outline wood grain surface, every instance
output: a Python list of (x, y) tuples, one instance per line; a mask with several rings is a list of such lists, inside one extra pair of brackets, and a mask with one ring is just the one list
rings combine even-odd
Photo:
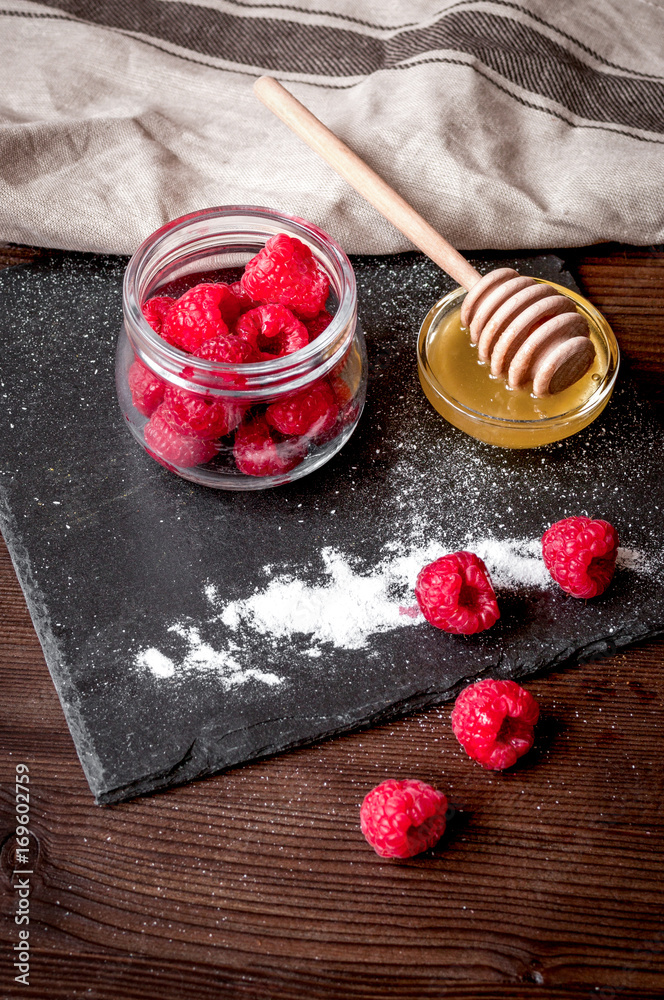
[[(664, 997), (663, 844), (664, 640), (631, 649), (618, 656), (536, 678), (528, 684), (544, 712), (534, 751), (507, 774), (487, 773), (467, 759), (450, 731), (448, 706), (236, 770), (159, 795), (110, 808), (98, 808), (92, 801), (5, 547), (0, 552), (0, 772), (1, 996), (51, 1000), (167, 1000), (233, 998), (252, 1000), (334, 1000), (365, 998), (491, 1000), (556, 997), (608, 1000)], [(661, 405), (664, 367), (664, 251), (609, 246), (573, 252), (579, 284), (615, 327), (627, 364), (637, 373), (645, 393)], [(446, 792), (454, 807), (447, 834), (433, 852), (405, 862), (385, 862), (370, 850), (359, 832), (358, 807), (367, 790), (386, 777), (420, 777)], [(30, 986), (15, 985), (12, 950), (18, 939), (12, 881), (14, 850), (14, 776), (17, 763), (29, 765), (31, 804)], [(25, 248), (0, 248), (0, 265), (19, 263), (42, 253)]]

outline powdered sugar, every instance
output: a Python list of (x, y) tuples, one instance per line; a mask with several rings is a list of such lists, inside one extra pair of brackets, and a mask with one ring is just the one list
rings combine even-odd
[(232, 642), (226, 644), (226, 648), (216, 649), (201, 638), (200, 629), (194, 626), (176, 623), (167, 630), (178, 635), (186, 644), (183, 656), (176, 661), (155, 648), (144, 649), (136, 655), (135, 662), (137, 667), (150, 670), (155, 677), (166, 678), (176, 676), (180, 677), (191, 672), (213, 672), (224, 688), (229, 688), (254, 680), (272, 686), (282, 683), (283, 678), (274, 673), (258, 669), (254, 666), (242, 664), (242, 650)]
[(543, 561), (540, 539), (513, 539), (499, 540), (495, 538), (481, 538), (473, 545), (467, 546), (484, 561), (490, 574), (495, 590), (517, 590), (534, 588), (547, 589), (554, 585)]
[(619, 548), (616, 563), (617, 567), (631, 570), (637, 573), (646, 574), (652, 571), (653, 567), (653, 559), (640, 550), (628, 548)]
[(546, 589), (552, 586), (553, 582), (543, 563), (541, 553), (541, 543), (539, 539), (509, 538), (500, 540), (492, 537), (468, 538), (458, 539), (457, 545), (443, 546), (438, 542), (432, 542), (426, 545), (416, 544), (407, 552), (384, 561), (383, 565), (389, 564), (391, 573), (399, 577), (412, 591), (418, 574), (424, 565), (450, 552), (463, 549), (474, 552), (486, 563), (495, 591), (534, 588)]
[(244, 599), (226, 604), (218, 617), (233, 632), (245, 627), (276, 638), (284, 638), (299, 634), (309, 636), (316, 645), (330, 644), (340, 649), (363, 649), (372, 635), (413, 623), (399, 614), (399, 602), (390, 596), (396, 585), (401, 591), (404, 581), (404, 571), (397, 561), (385, 561), (373, 571), (367, 573), (353, 568), (344, 554), (332, 547), (321, 552), (324, 568), (322, 583), (310, 583), (290, 575), (274, 576), (265, 588)]
[[(252, 644), (246, 639), (253, 634), (275, 641), (304, 637), (308, 646), (302, 653), (315, 662), (325, 649), (352, 650), (368, 649), (375, 635), (422, 624), (422, 617), (414, 603), (414, 585), (421, 567), (451, 550), (432, 540), (429, 544), (411, 544), (406, 551), (395, 552), (393, 543), (386, 545), (384, 558), (369, 571), (332, 546), (321, 551), (322, 570), (315, 581), (311, 581), (312, 566), (302, 567), (302, 575), (291, 572), (274, 573), (274, 566), (264, 566), (267, 584), (254, 590), (251, 595), (223, 603), (214, 582), (205, 583), (203, 591), (212, 613), (206, 624), (225, 638), (216, 648), (202, 639), (199, 626), (177, 622), (168, 629), (186, 642), (186, 651), (177, 663), (155, 648), (141, 651), (136, 658), (136, 665), (164, 678), (196, 671), (213, 671), (226, 688), (253, 680), (269, 685), (281, 684), (283, 676), (259, 669), (250, 662)], [(472, 550), (485, 561), (497, 593), (553, 589), (557, 588), (542, 561), (540, 539), (483, 537), (462, 540), (457, 547)], [(647, 572), (650, 564), (644, 553), (633, 549), (620, 549), (618, 565), (638, 573)]]
[(137, 654), (135, 661), (137, 667), (149, 670), (157, 677), (171, 677), (175, 672), (175, 666), (172, 659), (164, 654), (159, 650), (155, 648), (148, 648)]

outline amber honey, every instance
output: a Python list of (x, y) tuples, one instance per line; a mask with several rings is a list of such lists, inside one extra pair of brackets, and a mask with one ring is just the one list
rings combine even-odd
[(425, 394), (437, 411), (451, 423), (475, 437), (495, 445), (513, 448), (533, 447), (561, 439), (579, 431), (597, 417), (610, 398), (619, 364), (618, 346), (612, 331), (604, 318), (587, 300), (566, 288), (550, 283), (558, 291), (573, 299), (579, 312), (587, 319), (596, 354), (592, 366), (582, 378), (562, 392), (542, 398), (533, 397), (531, 384), (518, 389), (510, 389), (503, 378), (491, 376), (489, 365), (479, 361), (476, 347), (471, 345), (468, 331), (460, 325), (460, 308), (465, 292), (459, 289), (439, 301), (427, 315), (420, 332), (418, 351), (419, 375)]

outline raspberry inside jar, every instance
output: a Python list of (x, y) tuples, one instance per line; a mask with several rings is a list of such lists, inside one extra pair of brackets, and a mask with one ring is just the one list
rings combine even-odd
[[(354, 274), (346, 257), (329, 237), (305, 223), (262, 210), (217, 209), (176, 220), (150, 238), (130, 261), (125, 281), (125, 327), (118, 346), (117, 382), (120, 402), (130, 430), (153, 459), (185, 478), (218, 488), (258, 489), (287, 482), (319, 467), (341, 448), (359, 421), (366, 390), (366, 359), (363, 336), (357, 321)], [(206, 245), (208, 257), (201, 254), (201, 242)]]

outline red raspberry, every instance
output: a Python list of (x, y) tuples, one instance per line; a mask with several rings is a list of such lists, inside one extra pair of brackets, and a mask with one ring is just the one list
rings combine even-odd
[(353, 397), (351, 388), (342, 376), (332, 374), (329, 379), (331, 385), (336, 399), (339, 404), (343, 406), (350, 402)]
[(368, 842), (381, 857), (408, 858), (429, 849), (435, 845), (445, 831), (448, 804), (446, 796), (429, 785), (419, 780), (397, 780), (391, 779), (383, 782), (371, 790), (364, 799), (360, 811), (361, 829)]
[(145, 318), (154, 331), (161, 335), (162, 331), (163, 322), (168, 312), (175, 301), (172, 297), (166, 296), (158, 296), (150, 299), (143, 304), (142, 308), (142, 312)]
[(244, 413), (244, 407), (225, 400), (187, 391), (178, 387), (170, 386), (165, 390), (164, 407), (161, 411), (163, 417), (181, 434), (205, 440), (213, 440), (227, 435), (239, 425)]
[(306, 447), (299, 441), (289, 440), (282, 442), (275, 440), (264, 416), (260, 415), (240, 426), (236, 433), (234, 445), (234, 456), (238, 469), (246, 475), (261, 477), (266, 476), (283, 475), (299, 464), (306, 454)]
[(576, 598), (592, 598), (604, 592), (610, 583), (614, 573), (619, 540), (615, 529), (608, 521), (579, 516), (561, 520), (553, 524), (543, 535), (542, 546), (544, 561), (551, 575), (564, 591)]
[(283, 357), (307, 345), (310, 337), (306, 328), (289, 309), (282, 305), (268, 304), (260, 306), (241, 315), (236, 324), (236, 334), (246, 340), (265, 355), (264, 360), (269, 360), (273, 357)]
[(324, 308), (319, 314), (312, 319), (308, 319), (304, 322), (309, 334), (309, 341), (311, 342), (319, 336), (329, 325), (332, 320), (332, 316)]
[(268, 423), (281, 433), (287, 436), (306, 435), (312, 438), (326, 433), (335, 425), (338, 415), (339, 409), (330, 386), (326, 381), (321, 381), (312, 387), (268, 406), (266, 416)]
[[(223, 282), (218, 283), (211, 283), (211, 287), (218, 289), (220, 297), (218, 303), (219, 311), (223, 320), (229, 328), (242, 312), (242, 303), (231, 287)], [(204, 285), (198, 285), (199, 289)]]
[(234, 335), (228, 335), (214, 338), (205, 342), (193, 352), (194, 356), (211, 361), (235, 364), (255, 363), (261, 361), (261, 354), (250, 342)]
[(164, 320), (161, 333), (168, 342), (188, 352), (194, 352), (204, 341), (228, 334), (228, 325), (223, 315), (236, 317), (239, 312), (239, 303), (227, 286), (222, 284), (202, 283), (188, 290), (173, 304)]
[(231, 284), (229, 287), (237, 299), (240, 307), (240, 312), (243, 313), (258, 306), (260, 303), (253, 300), (247, 293), (242, 286), (241, 280)]
[(251, 298), (262, 303), (278, 303), (286, 306), (303, 319), (314, 318), (323, 308), (328, 297), (329, 280), (309, 248), (299, 240), (281, 232), (270, 238), (263, 249), (247, 263), (241, 281), (242, 287)]
[(472, 634), (489, 628), (497, 621), (500, 615), (494, 592), (486, 566), (473, 552), (461, 551), (444, 556), (424, 567), (418, 575), (415, 590), (417, 601), (427, 620), (436, 627), (455, 634)]
[(165, 388), (165, 384), (149, 369), (139, 360), (139, 359), (135, 359), (128, 371), (127, 377), (134, 407), (144, 416), (149, 417), (163, 401)]
[(145, 444), (150, 455), (168, 468), (172, 467), (189, 468), (208, 461), (218, 452), (217, 446), (211, 441), (183, 435), (173, 428), (164, 413), (166, 408), (163, 403), (153, 414), (144, 430)]
[(457, 738), (470, 757), (488, 769), (503, 769), (511, 766), (532, 747), (534, 739), (534, 728), (539, 716), (539, 707), (535, 697), (512, 680), (483, 680), (466, 687), (457, 698), (451, 716), (452, 728)]

